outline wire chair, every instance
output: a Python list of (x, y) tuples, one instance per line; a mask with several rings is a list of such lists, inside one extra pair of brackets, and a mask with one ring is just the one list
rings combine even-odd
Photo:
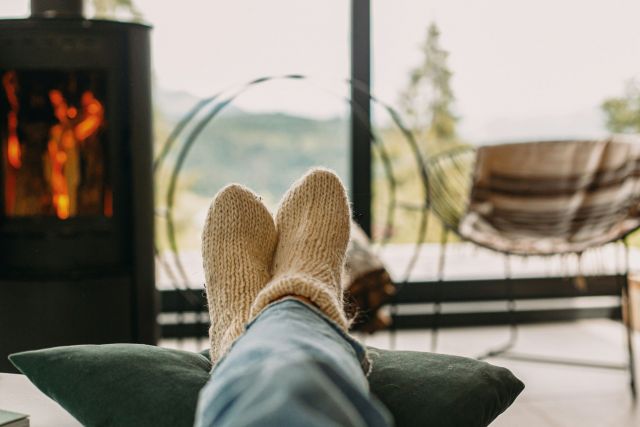
[[(437, 285), (442, 287), (448, 234), (453, 233), (463, 240), (504, 255), (505, 287), (510, 324), (509, 338), (505, 344), (480, 355), (480, 359), (498, 356), (521, 360), (621, 369), (628, 370), (632, 395), (636, 397), (634, 354), (631, 321), (631, 306), (628, 294), (629, 251), (625, 236), (640, 227), (640, 139), (629, 136), (617, 136), (603, 141), (541, 141), (479, 147), (459, 147), (432, 157), (427, 162), (431, 208), (443, 225)], [(520, 354), (511, 351), (517, 341), (516, 305), (511, 270), (511, 256), (536, 256), (547, 257), (564, 254), (582, 255), (584, 251), (614, 242), (623, 242), (625, 250), (624, 272), (619, 282), (620, 302), (626, 332), (628, 364), (618, 365), (563, 359), (552, 359)], [(437, 344), (437, 320), (433, 321), (432, 347)], [(440, 311), (436, 300), (436, 318)]]

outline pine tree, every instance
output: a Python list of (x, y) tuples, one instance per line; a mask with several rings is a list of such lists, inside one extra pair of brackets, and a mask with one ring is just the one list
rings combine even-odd
[(422, 47), (423, 57), (422, 63), (411, 71), (409, 83), (407, 87), (400, 96), (400, 106), (408, 122), (425, 149), (432, 153), (448, 147), (456, 143), (456, 126), (458, 119), (452, 111), (452, 106), (455, 100), (450, 81), (453, 75), (447, 64), (449, 53), (440, 46), (440, 31), (435, 23), (431, 23), (428, 28), (426, 40)]

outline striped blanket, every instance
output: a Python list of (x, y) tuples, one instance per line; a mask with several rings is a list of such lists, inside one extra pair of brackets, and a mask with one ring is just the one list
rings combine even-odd
[(468, 209), (458, 226), (461, 236), (483, 246), (503, 252), (526, 255), (548, 255), (564, 253), (580, 253), (588, 249), (619, 239), (640, 226), (640, 137), (627, 135), (596, 141), (552, 141), (485, 146), (478, 149)]

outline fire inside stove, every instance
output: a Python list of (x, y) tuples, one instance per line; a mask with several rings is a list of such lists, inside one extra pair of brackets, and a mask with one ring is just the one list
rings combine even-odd
[(53, 216), (63, 220), (78, 216), (113, 216), (112, 195), (107, 165), (106, 138), (107, 124), (105, 120), (106, 76), (104, 72), (84, 70), (75, 71), (39, 70), (0, 70), (1, 81), (0, 94), (0, 129), (2, 181), (2, 210), (7, 217)]

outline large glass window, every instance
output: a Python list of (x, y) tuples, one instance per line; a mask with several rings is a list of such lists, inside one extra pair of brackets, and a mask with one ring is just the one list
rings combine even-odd
[[(406, 124), (416, 135), (422, 152), (428, 157), (454, 146), (547, 139), (596, 138), (611, 132), (640, 131), (640, 124), (625, 115), (640, 98), (640, 31), (634, 20), (640, 13), (640, 3), (630, 0), (613, 3), (602, 0), (585, 2), (576, 0), (558, 2), (546, 0), (536, 2), (437, 0), (426, 2), (415, 0), (384, 1), (372, 0), (372, 91), (397, 109)], [(392, 243), (384, 252), (399, 275), (413, 252), (411, 246), (419, 221), (418, 212), (407, 209), (398, 211), (395, 229), (386, 228), (384, 209), (386, 193), (380, 159), (374, 157), (376, 198), (373, 205), (373, 231), (377, 239), (389, 238)], [(422, 203), (410, 151), (398, 148), (403, 144), (401, 134), (380, 111), (375, 110), (374, 123), (386, 133), (393, 163), (401, 177), (397, 189), (399, 204), (416, 205)], [(503, 261), (500, 257), (455, 242), (449, 246), (447, 278), (494, 277), (503, 275)], [(436, 221), (432, 221), (413, 280), (435, 279), (440, 231)], [(552, 263), (516, 263), (515, 275), (564, 274), (562, 262)]]
[[(301, 2), (293, 0), (277, 0), (266, 2), (189, 0), (174, 4), (152, 0), (137, 0), (135, 4), (144, 18), (154, 26), (152, 34), (156, 147), (158, 154), (171, 132), (192, 107), (204, 99), (222, 91), (222, 95), (203, 108), (186, 127), (156, 173), (157, 195), (157, 242), (161, 257), (173, 266), (173, 248), (176, 244), (191, 286), (201, 286), (203, 280), (200, 257), (200, 234), (211, 199), (226, 183), (236, 182), (249, 186), (273, 209), (288, 186), (311, 166), (322, 165), (335, 169), (349, 183), (349, 107), (345, 99), (349, 93), (346, 83), (350, 72), (349, 2), (334, 0), (319, 2)], [(174, 200), (167, 198), (181, 150), (193, 132), (231, 96), (234, 100), (202, 128), (179, 171)], [(248, 82), (258, 78), (302, 74), (305, 79), (279, 78), (247, 86)], [(174, 282), (161, 267), (158, 276), (160, 286)], [(167, 234), (167, 219), (173, 219), (175, 242)]]

